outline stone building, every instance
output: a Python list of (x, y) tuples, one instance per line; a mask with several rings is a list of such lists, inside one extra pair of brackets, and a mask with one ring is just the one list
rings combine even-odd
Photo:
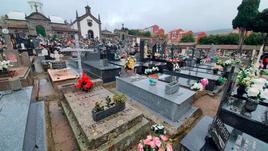
[(72, 29), (70, 25), (65, 21), (61, 18), (56, 16), (52, 16), (48, 17), (43, 14), (42, 8), (43, 4), (38, 0), (31, 0), (27, 2), (31, 5), (30, 6), (32, 11), (33, 12), (29, 15), (24, 14), (26, 13), (13, 11), (8, 13), (1, 18), (0, 26), (0, 30), (4, 28), (8, 29), (10, 34), (19, 34), (30, 35), (34, 36), (39, 35), (45, 36), (49, 35), (53, 35), (58, 34), (56, 35), (71, 34), (78, 32), (74, 29)]
[(76, 13), (76, 17), (75, 21), (71, 23), (72, 29), (77, 30), (78, 30), (79, 36), (84, 38), (93, 39), (100, 39), (101, 33), (101, 23), (100, 16), (99, 14), (97, 19), (94, 15), (92, 15), (91, 11), (91, 7), (87, 6), (85, 8), (85, 14), (81, 16), (79, 16), (77, 10)]

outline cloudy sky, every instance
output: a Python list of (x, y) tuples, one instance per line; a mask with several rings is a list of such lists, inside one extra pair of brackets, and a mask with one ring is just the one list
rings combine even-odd
[[(237, 13), (237, 7), (241, 2), (243, 0), (41, 0), (44, 5), (43, 10), (46, 16), (52, 15), (61, 17), (69, 21), (75, 19), (75, 11), (78, 10), (80, 16), (85, 13), (84, 6), (88, 4), (91, 6), (92, 13), (96, 16), (100, 13), (102, 22), (102, 29), (107, 29), (111, 30), (115, 28), (120, 28), (123, 22), (127, 28), (143, 28), (155, 24), (159, 25), (168, 31), (177, 28), (179, 28), (196, 31), (207, 31), (211, 30), (231, 28), (231, 22)], [(30, 8), (26, 0), (0, 0), (0, 14), (3, 15), (11, 11), (20, 11), (30, 14)], [(260, 9), (268, 8), (268, 0), (261, 0)]]

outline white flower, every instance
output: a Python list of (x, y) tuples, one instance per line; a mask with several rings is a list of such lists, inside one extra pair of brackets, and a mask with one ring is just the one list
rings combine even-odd
[(254, 87), (250, 87), (247, 91), (248, 96), (251, 97), (257, 97), (259, 95), (260, 91), (260, 90)]
[(194, 83), (192, 87), (190, 88), (193, 90), (203, 90), (203, 85), (200, 83)]

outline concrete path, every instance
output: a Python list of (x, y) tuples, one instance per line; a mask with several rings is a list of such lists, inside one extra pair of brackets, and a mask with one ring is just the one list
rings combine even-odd
[(51, 122), (52, 131), (52, 135), (54, 140), (55, 150), (58, 151), (72, 151), (79, 150), (74, 137), (72, 131), (66, 118), (63, 113), (62, 109), (58, 106), (58, 101), (53, 101), (49, 102), (49, 111)]

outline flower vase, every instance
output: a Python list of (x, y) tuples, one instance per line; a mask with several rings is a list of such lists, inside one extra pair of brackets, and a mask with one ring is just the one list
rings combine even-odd
[(237, 96), (242, 97), (246, 92), (246, 86), (240, 85), (237, 89)]
[(250, 100), (247, 100), (246, 105), (245, 103), (245, 107), (244, 105), (246, 111), (251, 112), (255, 111), (257, 109), (258, 103), (252, 99), (248, 99)]

